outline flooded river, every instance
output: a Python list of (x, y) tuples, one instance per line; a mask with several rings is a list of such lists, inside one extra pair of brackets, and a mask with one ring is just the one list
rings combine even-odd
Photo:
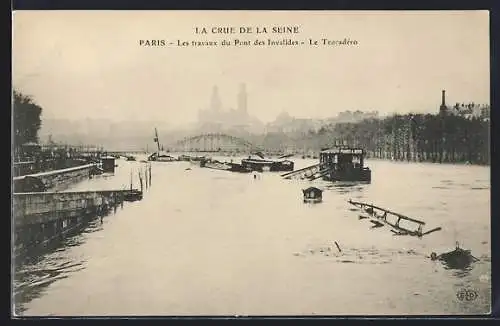
[[(491, 292), (490, 213), (490, 167), (403, 163), (371, 160), (366, 163), (372, 170), (372, 184), (361, 185), (285, 180), (276, 173), (263, 173), (256, 179), (251, 175), (200, 168), (188, 162), (152, 163), (152, 186), (145, 192), (143, 201), (125, 204), (102, 220), (93, 220), (83, 232), (65, 240), (59, 247), (20, 267), (16, 274), (17, 310), (22, 315), (301, 315), (473, 314), (489, 312)], [(369, 220), (360, 220), (347, 199), (368, 202), (425, 221), (424, 231), (441, 226), (442, 230), (423, 237), (394, 236), (387, 226), (373, 229)], [(134, 184), (138, 188), (137, 169), (146, 167), (146, 163), (117, 160), (117, 172), (111, 177), (100, 176), (73, 186), (74, 190), (129, 188), (130, 170), (134, 170)], [(456, 271), (428, 258), (431, 252), (441, 253), (454, 249), (456, 240), (480, 260), (467, 268)], [(309, 184), (324, 188), (323, 202), (315, 205), (302, 203), (302, 190)], [(457, 293), (465, 289), (473, 291), (478, 295), (472, 300), (459, 300)], [(295, 169), (317, 163), (313, 160), (295, 159)]]

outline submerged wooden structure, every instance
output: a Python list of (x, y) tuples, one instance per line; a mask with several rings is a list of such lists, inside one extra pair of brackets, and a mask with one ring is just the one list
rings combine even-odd
[[(420, 237), (442, 229), (441, 227), (437, 227), (428, 231), (424, 232), (423, 229), (425, 222), (412, 218), (406, 216), (371, 204), (349, 200), (349, 203), (361, 209), (371, 217), (375, 218), (375, 220), (371, 220), (375, 227), (381, 227), (385, 225), (392, 227), (391, 231), (396, 235), (408, 235)], [(400, 224), (403, 220), (416, 226), (416, 229), (410, 229)], [(391, 215), (395, 221), (393, 221), (387, 218)]]
[(302, 190), (303, 192), (303, 202), (306, 203), (318, 203), (322, 202), (322, 190), (318, 188), (314, 187), (309, 187), (307, 188)]

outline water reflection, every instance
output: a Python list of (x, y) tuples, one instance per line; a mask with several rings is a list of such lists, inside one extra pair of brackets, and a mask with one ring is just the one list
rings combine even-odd
[(337, 183), (329, 184), (325, 186), (325, 189), (332, 190), (333, 190), (341, 194), (353, 193), (357, 193), (362, 192), (367, 185), (367, 184), (356, 182), (339, 182)]
[(464, 278), (470, 275), (471, 271), (473, 270), (473, 266), (470, 264), (462, 266), (451, 266), (445, 263), (443, 263), (445, 269), (450, 270), (452, 270), (452, 275), (455, 277), (460, 278)]
[(25, 309), (24, 304), (42, 296), (44, 290), (56, 281), (67, 278), (71, 274), (83, 270), (85, 261), (74, 257), (68, 258), (66, 253), (70, 248), (82, 245), (86, 240), (84, 234), (94, 233), (103, 229), (102, 223), (100, 218), (95, 218), (83, 226), (72, 231), (64, 238), (59, 238), (51, 240), (46, 247), (39, 247), (29, 251), (20, 256), (15, 258), (15, 271), (13, 289), (15, 308), (15, 314), (21, 314)]

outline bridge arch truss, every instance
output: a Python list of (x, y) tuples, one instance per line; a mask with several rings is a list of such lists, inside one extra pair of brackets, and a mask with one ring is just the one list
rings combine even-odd
[(228, 152), (248, 152), (260, 150), (261, 149), (250, 142), (242, 138), (220, 133), (207, 133), (198, 135), (186, 137), (169, 146), (171, 151), (190, 152), (215, 152), (219, 151)]

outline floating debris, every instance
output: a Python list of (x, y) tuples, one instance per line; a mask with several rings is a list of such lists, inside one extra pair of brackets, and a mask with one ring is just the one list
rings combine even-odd
[(384, 225), (384, 224), (376, 220), (370, 220), (370, 222), (374, 224), (372, 227), (372, 228), (376, 228), (383, 227)]
[(338, 251), (341, 252), (343, 251), (341, 250), (339, 245), (336, 241), (334, 242), (337, 247)]
[(432, 252), (430, 258), (434, 261), (438, 260), (442, 262), (450, 269), (465, 269), (469, 267), (471, 263), (479, 261), (479, 259), (473, 256), (470, 250), (467, 250), (460, 248), (458, 240), (456, 243), (456, 248), (452, 251), (448, 252), (438, 255), (434, 252)]
[[(425, 222), (415, 219), (406, 216), (374, 205), (361, 202), (351, 201), (353, 200), (349, 199), (349, 203), (355, 206), (360, 208), (373, 217), (377, 220), (369, 220), (375, 225), (371, 228), (378, 228), (383, 226), (388, 225), (393, 228), (392, 232), (396, 235), (408, 235), (421, 237), (430, 233), (441, 230), (441, 227), (437, 227), (431, 230), (423, 232), (423, 227), (425, 224)], [(400, 225), (401, 220), (405, 221), (410, 222), (417, 225), (417, 230), (411, 230), (407, 228)], [(388, 219), (389, 216), (391, 216), (396, 220), (393, 222)], [(362, 219), (360, 214), (359, 219)]]

